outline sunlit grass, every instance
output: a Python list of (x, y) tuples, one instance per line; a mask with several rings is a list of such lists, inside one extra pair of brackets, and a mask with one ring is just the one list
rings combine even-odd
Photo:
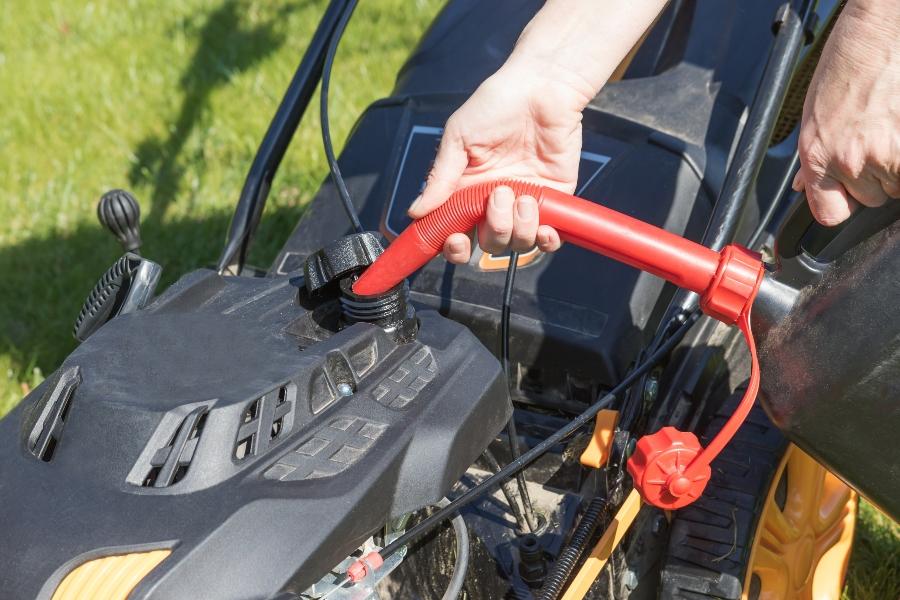
[(900, 599), (900, 527), (864, 501), (860, 507), (856, 538), (844, 596), (844, 600), (886, 600)]
[[(70, 329), (83, 299), (95, 280), (119, 255), (119, 247), (98, 227), (94, 213), (97, 197), (111, 187), (132, 189), (142, 203), (146, 255), (164, 265), (164, 285), (189, 269), (215, 261), (250, 162), (325, 6), (325, 1), (195, 0), (152, 2), (132, 0), (42, 0), (30, 2), (0, 2), (0, 299), (0, 415), (11, 407), (28, 387), (53, 370), (74, 345)], [(361, 2), (342, 43), (333, 77), (331, 107), (333, 136), (339, 148), (364, 106), (390, 92), (397, 70), (441, 4), (436, 0), (379, 0)], [(276, 178), (251, 260), (266, 265), (292, 228), (326, 172), (318, 126), (318, 100), (314, 99)]]

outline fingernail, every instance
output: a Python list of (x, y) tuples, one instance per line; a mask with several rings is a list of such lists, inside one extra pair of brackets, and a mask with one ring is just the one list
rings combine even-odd
[(417, 207), (421, 204), (422, 197), (421, 193), (413, 202), (410, 206), (408, 210), (410, 212), (411, 212), (415, 211)]
[(515, 201), (515, 197), (511, 189), (502, 187), (494, 190), (492, 194), (492, 201), (497, 209), (504, 211), (511, 210), (512, 206)]
[(465, 244), (463, 242), (456, 240), (449, 242), (448, 246), (451, 253), (454, 254), (458, 254), (463, 252), (465, 248)]
[(529, 221), (534, 218), (536, 211), (536, 204), (535, 200), (528, 196), (524, 196), (519, 198), (516, 204), (516, 212), (520, 220), (525, 221)]

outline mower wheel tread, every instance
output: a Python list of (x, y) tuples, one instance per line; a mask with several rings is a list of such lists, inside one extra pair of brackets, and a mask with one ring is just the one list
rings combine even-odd
[[(668, 551), (661, 571), (660, 598), (667, 600), (704, 600), (711, 598), (739, 600), (757, 522), (773, 476), (787, 446), (787, 441), (768, 419), (761, 407), (756, 405), (733, 439), (712, 463), (712, 477), (702, 497), (693, 504), (677, 512), (672, 520)], [(715, 412), (701, 436), (701, 440), (705, 445), (715, 436), (738, 405), (745, 388), (741, 385)]]

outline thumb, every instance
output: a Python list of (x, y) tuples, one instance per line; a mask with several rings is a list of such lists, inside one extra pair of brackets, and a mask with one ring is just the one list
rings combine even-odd
[(433, 166), (427, 177), (426, 186), (419, 198), (409, 207), (408, 214), (414, 218), (420, 218), (444, 203), (447, 199), (456, 189), (457, 184), (468, 164), (468, 155), (459, 136), (445, 130), (445, 134), (441, 141)]
[(802, 170), (798, 169), (793, 180), (792, 189), (797, 192), (801, 192), (805, 189), (805, 184), (804, 179), (802, 175)]

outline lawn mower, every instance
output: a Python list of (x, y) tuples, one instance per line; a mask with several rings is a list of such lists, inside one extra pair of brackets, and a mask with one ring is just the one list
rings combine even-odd
[[(539, 0), (450, 0), (400, 71), (393, 94), (372, 104), (359, 119), (337, 160), (328, 128), (328, 84), (340, 39), (357, 1), (330, 1), (250, 168), (217, 266), (189, 272), (165, 290), (157, 290), (161, 267), (142, 254), (138, 204), (130, 193), (116, 189), (102, 196), (97, 213), (127, 251), (95, 284), (74, 324), (79, 347), (0, 423), (0, 530), (3, 534), (0, 586), (6, 598), (76, 599), (615, 598), (840, 598), (853, 538), (859, 492), (893, 518), (900, 516), (900, 455), (893, 435), (899, 425), (900, 321), (892, 310), (900, 293), (900, 202), (858, 212), (842, 227), (816, 225), (802, 195), (790, 191), (803, 96), (828, 33), (841, 8), (838, 2), (674, 0), (586, 110), (579, 183), (574, 196), (519, 181), (490, 182), (458, 191), (438, 210), (413, 224), (405, 212), (423, 185), (446, 119), (505, 58)], [(331, 172), (270, 268), (254, 268), (245, 262), (278, 166), (319, 83), (323, 140)], [(468, 265), (455, 266), (435, 258), (447, 234), (478, 226), (487, 194), (501, 183), (538, 197), (542, 222), (556, 226), (567, 243), (557, 253), (475, 253)]]

